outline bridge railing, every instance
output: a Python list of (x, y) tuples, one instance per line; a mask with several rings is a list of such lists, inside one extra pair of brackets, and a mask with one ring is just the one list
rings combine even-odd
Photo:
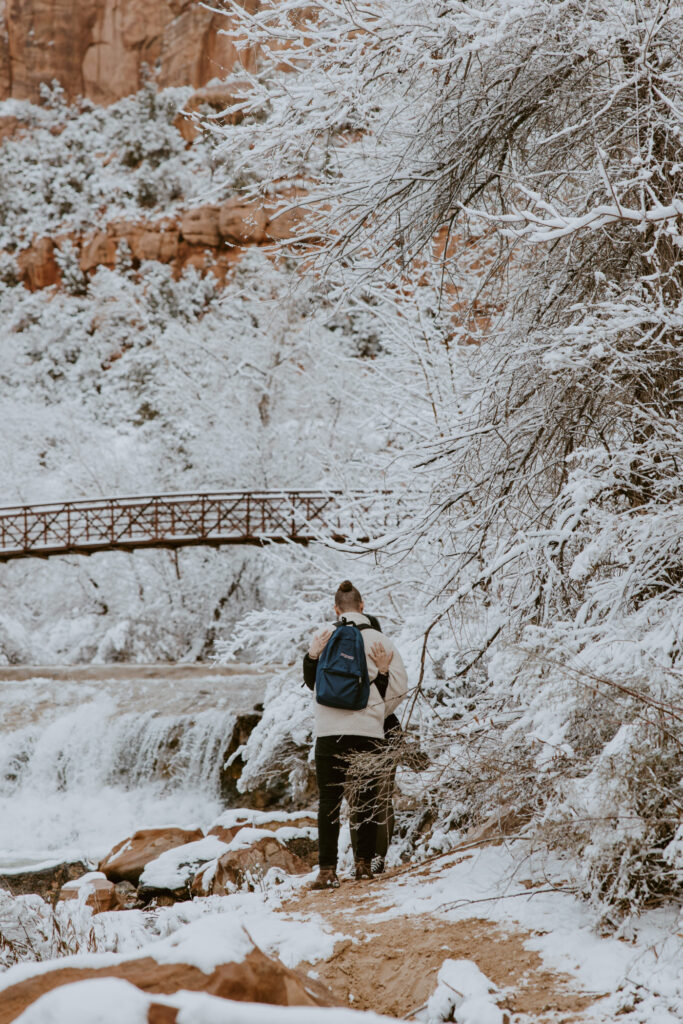
[(367, 518), (373, 516), (373, 504), (385, 505), (381, 495), (359, 496), (359, 500), (342, 499), (341, 492), (299, 491), (237, 491), (106, 498), (0, 508), (0, 560), (23, 557), (70, 553), (89, 553), (100, 550), (197, 545), (260, 544), (271, 542), (308, 542), (325, 537), (339, 541), (368, 538)]

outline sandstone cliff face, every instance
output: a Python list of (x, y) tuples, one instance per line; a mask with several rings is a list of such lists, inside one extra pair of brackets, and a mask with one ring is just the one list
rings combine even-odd
[(165, 218), (155, 221), (111, 221), (103, 228), (95, 228), (81, 235), (72, 233), (54, 237), (36, 237), (17, 256), (18, 279), (32, 291), (63, 282), (57, 255), (67, 246), (77, 255), (80, 272), (89, 276), (101, 267), (115, 268), (123, 243), (135, 267), (142, 261), (153, 260), (171, 265), (176, 276), (186, 268), (193, 267), (201, 273), (212, 273), (222, 285), (229, 271), (241, 258), (247, 246), (291, 240), (295, 236), (302, 237), (304, 213), (297, 208), (281, 215), (237, 199), (229, 199), (222, 205), (203, 205), (188, 210), (176, 220)]
[[(254, 55), (248, 49), (240, 52), (229, 36), (218, 33), (230, 29), (230, 18), (211, 13), (192, 0), (67, 0), (0, 0), (0, 98), (39, 100), (41, 83), (60, 82), (70, 100), (82, 95), (100, 104), (108, 104), (139, 89), (147, 67), (160, 86), (189, 85), (199, 88), (213, 78), (233, 68), (238, 59), (249, 69), (253, 67)], [(255, 6), (258, 0), (247, 0)]]

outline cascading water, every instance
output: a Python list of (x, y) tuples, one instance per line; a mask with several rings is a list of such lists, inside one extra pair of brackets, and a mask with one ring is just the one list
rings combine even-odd
[(250, 674), (213, 678), (208, 670), (179, 679), (138, 679), (132, 665), (129, 678), (106, 679), (106, 670), (99, 670), (101, 680), (84, 682), (39, 679), (0, 682), (0, 870), (57, 859), (96, 859), (136, 828), (170, 825), (206, 824), (220, 812), (220, 772), (237, 713), (252, 709), (264, 687), (261, 679)]

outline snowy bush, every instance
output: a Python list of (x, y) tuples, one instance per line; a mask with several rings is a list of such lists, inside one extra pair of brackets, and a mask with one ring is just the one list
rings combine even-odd
[(67, 105), (59, 88), (45, 92), (43, 106), (13, 100), (0, 104), (0, 108), (28, 125), (29, 131), (4, 141), (0, 148), (0, 182), (2, 186), (0, 202), (0, 248), (11, 250), (27, 245), (35, 235), (56, 235), (65, 231), (82, 231), (116, 218), (140, 216), (140, 212), (158, 207), (165, 215), (175, 210), (180, 199), (186, 203), (201, 194), (211, 181), (204, 154), (206, 143), (186, 150), (185, 142), (172, 122), (191, 90), (177, 87), (159, 92), (149, 83), (140, 92), (103, 109), (85, 100), (79, 105)]
[(85, 907), (82, 901), (70, 903), (58, 903), (53, 907), (36, 894), (14, 897), (0, 888), (0, 968), (6, 968), (22, 961), (40, 961), (81, 952), (93, 952), (101, 947), (97, 939), (103, 939), (103, 927), (96, 929), (90, 908)]

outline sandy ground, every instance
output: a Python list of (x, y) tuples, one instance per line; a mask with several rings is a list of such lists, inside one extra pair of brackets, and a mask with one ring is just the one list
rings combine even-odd
[(575, 978), (545, 968), (540, 954), (524, 946), (534, 933), (510, 928), (476, 916), (453, 922), (430, 914), (393, 916), (387, 920), (377, 920), (376, 913), (381, 912), (384, 892), (398, 872), (390, 872), (371, 883), (344, 882), (336, 892), (304, 892), (287, 905), (287, 911), (302, 915), (317, 914), (335, 930), (350, 936), (337, 944), (333, 954), (327, 961), (298, 965), (326, 984), (341, 1001), (357, 1009), (367, 1009), (408, 1020), (423, 1007), (436, 987), (438, 971), (446, 958), (471, 960), (505, 993), (498, 1005), (506, 1011), (511, 1024), (574, 1024), (585, 1020), (584, 1011), (605, 993), (580, 991)]

